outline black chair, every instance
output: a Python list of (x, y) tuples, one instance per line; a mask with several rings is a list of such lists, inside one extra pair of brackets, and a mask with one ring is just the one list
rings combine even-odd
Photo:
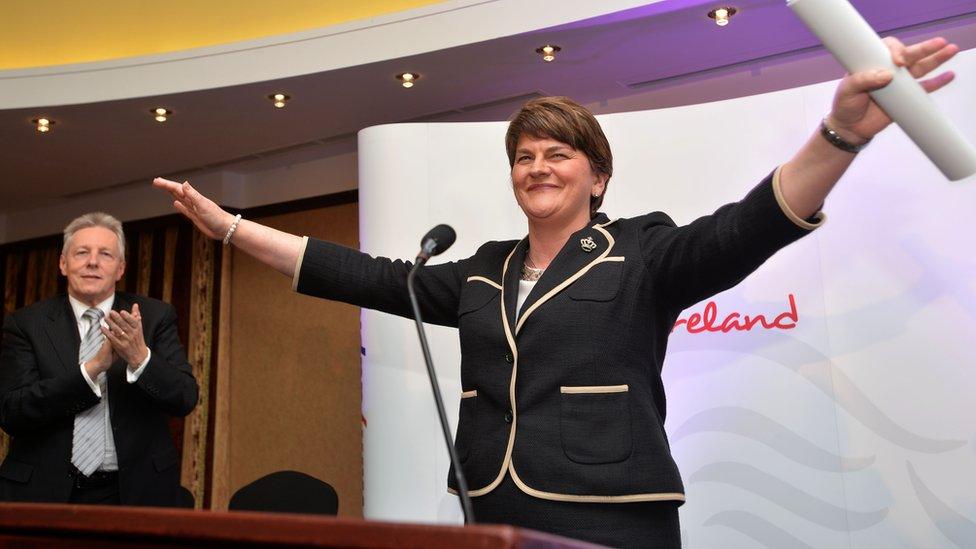
[(303, 473), (295, 471), (279, 471), (260, 478), (237, 490), (230, 499), (228, 508), (232, 511), (255, 511), (336, 515), (338, 510), (338, 498), (334, 488), (327, 483)]
[(180, 502), (179, 507), (182, 508), (193, 509), (195, 506), (195, 498), (192, 492), (184, 486), (180, 486)]

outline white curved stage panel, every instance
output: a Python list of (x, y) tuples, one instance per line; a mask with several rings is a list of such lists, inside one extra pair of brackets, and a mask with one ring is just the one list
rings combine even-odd
[[(687, 547), (959, 547), (976, 545), (976, 428), (971, 397), (975, 394), (976, 272), (971, 225), (976, 209), (976, 184), (950, 185), (898, 129), (880, 135), (857, 161), (826, 204), (827, 225), (784, 250), (738, 286), (684, 312), (715, 317), (712, 331), (678, 325), (671, 339), (665, 373), (670, 405), (667, 426), (689, 499), (680, 512)], [(614, 148), (615, 172), (604, 208), (613, 218), (664, 209), (682, 224), (744, 194), (811, 135), (828, 108), (834, 82), (711, 104), (600, 117)], [(459, 240), (440, 262), (469, 256), (482, 241), (523, 237), (526, 227), (511, 195), (503, 138), (505, 123), (389, 125), (362, 130), (359, 137), (361, 242), (364, 250), (375, 255), (413, 257), (421, 235), (438, 222), (456, 227)], [(370, 519), (459, 522), (457, 498), (446, 493), (447, 462), (412, 321), (364, 310), (365, 510)], [(976, 51), (969, 50), (952, 62), (960, 79), (935, 98), (968, 137), (976, 136), (976, 116), (969, 107), (976, 88)], [(429, 334), (452, 425), (456, 425), (459, 390), (459, 353), (455, 330), (429, 327)], [(795, 324), (788, 315), (780, 327), (718, 330), (729, 314), (774, 317), (790, 312), (795, 303)]]

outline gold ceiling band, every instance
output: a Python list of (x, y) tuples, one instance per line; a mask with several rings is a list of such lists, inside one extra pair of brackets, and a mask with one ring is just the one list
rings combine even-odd
[(0, 70), (38, 67), (100, 61), (165, 53), (282, 35), (376, 17), (438, 3), (433, 0), (359, 0), (355, 2), (322, 2), (318, 0), (279, 0), (272, 4), (261, 2), (199, 2), (195, 0), (168, 0), (153, 7), (144, 2), (116, 0), (82, 3), (71, 0), (38, 0), (31, 2), (6, 2), (0, 24)]

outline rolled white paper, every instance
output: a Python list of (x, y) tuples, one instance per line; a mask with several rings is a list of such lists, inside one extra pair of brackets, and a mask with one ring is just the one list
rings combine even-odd
[(896, 66), (892, 61), (890, 52), (879, 36), (847, 0), (787, 0), (787, 4), (822, 42), (849, 73), (875, 69), (886, 69), (894, 74), (893, 81), (883, 89), (871, 92), (872, 97), (950, 181), (956, 181), (976, 173), (976, 151), (957, 128), (937, 106), (906, 68)]

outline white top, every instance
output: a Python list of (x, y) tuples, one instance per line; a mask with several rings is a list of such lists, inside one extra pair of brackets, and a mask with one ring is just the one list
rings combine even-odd
[(519, 288), (516, 307), (517, 314), (516, 319), (520, 316), (522, 306), (526, 300), (527, 297), (538, 281), (528, 281), (519, 279)]

